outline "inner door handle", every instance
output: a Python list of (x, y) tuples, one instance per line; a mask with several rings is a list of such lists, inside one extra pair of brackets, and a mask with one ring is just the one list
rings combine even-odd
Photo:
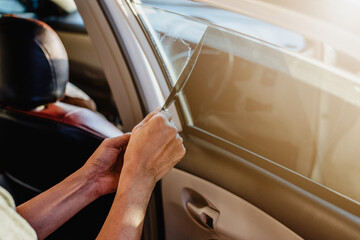
[(188, 211), (195, 221), (204, 227), (208, 228), (209, 229), (214, 230), (216, 223), (220, 214), (217, 210), (207, 205), (208, 206), (203, 206), (199, 207), (197, 206), (193, 203), (189, 201), (189, 202), (186, 203), (186, 207)]

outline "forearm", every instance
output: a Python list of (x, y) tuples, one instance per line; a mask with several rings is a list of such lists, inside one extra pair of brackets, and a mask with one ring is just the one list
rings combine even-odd
[(132, 133), (125, 152), (123, 166), (119, 181), (116, 195), (110, 211), (97, 239), (99, 240), (116, 239), (139, 240), (141, 236), (142, 228), (149, 199), (157, 181), (158, 181), (173, 168), (176, 163), (184, 156), (185, 152), (182, 139), (178, 134), (176, 129), (173, 124), (169, 121), (170, 117), (162, 113), (158, 109), (151, 113), (140, 123), (133, 129)]
[(148, 203), (153, 189), (155, 185), (155, 180), (147, 178), (140, 177), (127, 172), (128, 173), (123, 172), (120, 177), (118, 189), (113, 204), (103, 227), (98, 235), (97, 240), (114, 239), (119, 239), (136, 240), (140, 239), (145, 215)]
[(58, 184), (34, 198), (23, 204), (17, 207), (17, 211), (22, 217), (26, 219), (35, 230), (40, 240), (46, 237), (58, 228), (83, 208), (97, 198), (96, 187), (91, 177), (81, 169), (80, 169)]

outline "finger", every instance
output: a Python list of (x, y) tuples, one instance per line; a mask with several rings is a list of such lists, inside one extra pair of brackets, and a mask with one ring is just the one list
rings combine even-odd
[(157, 177), (157, 181), (159, 180), (171, 170), (184, 156), (186, 152), (186, 150), (182, 143), (182, 138), (179, 136), (177, 136), (176, 140), (172, 141), (172, 142), (168, 147), (172, 150), (168, 151), (168, 156), (165, 158), (170, 160), (168, 161), (160, 167), (158, 176)]
[(174, 122), (172, 121), (169, 122), (169, 123), (172, 127), (176, 129), (177, 133), (178, 131), (178, 130)]
[(132, 133), (123, 133), (125, 134), (115, 137), (106, 139), (106, 143), (108, 147), (110, 147), (120, 149), (122, 147), (126, 146), (128, 144), (131, 134)]
[(183, 142), (183, 138), (178, 134), (177, 134), (175, 139), (178, 143), (182, 144)]
[(170, 142), (167, 147), (172, 156), (168, 159), (174, 159), (174, 157), (173, 156), (181, 154), (184, 150), (183, 141), (183, 139), (178, 133)]
[(162, 110), (161, 109), (160, 114), (163, 114), (170, 122), (172, 118), (172, 117), (171, 113), (167, 110), (165, 109), (166, 110)]
[(139, 127), (139, 125), (143, 125), (147, 122), (154, 116), (160, 112), (161, 108), (162, 107), (157, 107), (157, 108), (146, 116), (138, 125)]

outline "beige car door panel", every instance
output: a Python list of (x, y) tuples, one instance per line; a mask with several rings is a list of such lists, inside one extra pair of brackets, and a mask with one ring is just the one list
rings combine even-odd
[[(260, 239), (261, 234), (269, 234), (266, 239), (290, 239), (291, 234), (286, 237), (277, 233), (288, 234), (290, 230), (301, 238), (308, 239), (360, 239), (360, 221), (358, 216), (350, 214), (344, 208), (358, 209), (357, 203), (342, 205), (334, 192), (328, 192), (323, 196), (329, 200), (327, 201), (319, 197), (319, 190), (322, 186), (309, 184), (312, 188), (306, 186), (307, 179), (299, 175), (289, 177), (284, 175), (284, 179), (274, 174), (282, 171), (281, 166), (273, 166), (273, 169), (266, 170), (257, 164), (263, 159), (255, 159), (259, 156), (249, 156), (248, 160), (238, 157), (239, 151), (245, 156), (243, 149), (233, 149), (231, 145), (227, 147), (230, 151), (217, 147), (214, 143), (218, 144), (217, 139), (207, 136), (205, 142), (203, 134), (193, 129), (184, 128), (183, 135), (187, 153), (184, 159), (179, 163), (177, 167), (185, 179), (179, 177), (174, 182), (170, 176), (170, 184), (167, 177), (162, 181), (166, 231), (167, 235), (176, 233), (181, 235), (182, 229), (188, 229), (181, 224), (191, 221), (184, 206), (181, 207), (179, 203), (180, 195), (173, 196), (175, 190), (170, 190), (172, 185), (182, 191), (187, 188), (195, 190), (218, 209), (215, 202), (220, 200), (222, 206), (241, 205), (245, 200), (252, 210), (254, 208), (263, 213), (262, 220), (254, 220), (252, 216), (248, 217), (250, 226), (248, 230), (252, 233), (242, 233), (240, 223), (246, 219), (239, 211), (227, 211), (224, 218), (233, 223), (239, 222), (238, 228), (234, 228), (230, 239)], [(266, 231), (269, 225), (279, 223), (286, 228), (279, 227), (279, 232), (272, 227), (273, 231)], [(209, 231), (197, 226), (195, 232), (209, 233)], [(198, 183), (208, 185), (209, 189), (205, 187), (198, 187)], [(230, 202), (227, 193), (235, 197)], [(175, 208), (173, 197), (178, 199)], [(166, 217), (172, 219), (169, 223)], [(298, 177), (305, 181), (299, 181)], [(172, 213), (171, 209), (177, 211)], [(220, 217), (222, 213), (220, 209)]]
[[(260, 239), (281, 239), (296, 240), (301, 238), (286, 227), (270, 216), (241, 198), (211, 183), (200, 178), (180, 170), (174, 168), (164, 179), (162, 183), (163, 194), (163, 203), (165, 216), (166, 234), (166, 239)], [(193, 214), (193, 208), (197, 214)], [(198, 199), (202, 196), (203, 200)]]

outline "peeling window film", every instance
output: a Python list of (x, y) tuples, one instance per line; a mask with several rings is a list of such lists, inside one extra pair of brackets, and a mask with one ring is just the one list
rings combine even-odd
[[(171, 60), (166, 56), (172, 56), (170, 52), (166, 52), (170, 47), (172, 52), (178, 47), (177, 53), (183, 52), (185, 48), (182, 44), (188, 44), (192, 51), (204, 32), (206, 26), (219, 27), (223, 29), (240, 33), (284, 49), (301, 54), (302, 56), (323, 62), (331, 66), (342, 69), (360, 77), (360, 56), (358, 51), (344, 50), (350, 48), (339, 42), (337, 46), (328, 43), (328, 39), (319, 39), (315, 37), (307, 36), (306, 37), (296, 31), (292, 31), (261, 20), (218, 8), (188, 0), (133, 0), (133, 5), (139, 14), (140, 18), (150, 35), (154, 44), (173, 83), (175, 83), (186, 61), (184, 58), (185, 52), (177, 57), (183, 56), (182, 60), (178, 59), (173, 65)], [(349, 19), (343, 16), (335, 20), (346, 23)], [(180, 43), (171, 47), (174, 42), (169, 39), (176, 39)], [(348, 22), (348, 25), (359, 26), (352, 22)], [(168, 37), (158, 41), (164, 34)]]
[[(238, 29), (226, 23), (226, 16), (221, 14), (215, 19), (200, 14), (201, 6), (186, 0), (166, 1), (144, 0), (134, 3), (168, 74), (174, 86), (189, 62), (199, 41), (204, 37), (203, 45), (193, 69), (184, 88), (178, 96), (188, 126), (199, 129), (245, 149), (272, 162), (279, 164), (339, 193), (360, 202), (360, 189), (358, 185), (360, 181), (360, 150), (357, 146), (360, 141), (360, 63), (358, 59), (338, 50), (325, 42), (320, 42), (305, 38), (300, 35), (262, 22), (238, 15)], [(189, 6), (193, 8), (192, 12), (186, 12)]]
[(141, 15), (147, 29), (151, 34), (152, 40), (168, 74), (173, 85), (175, 84), (183, 69), (190, 57), (196, 45), (200, 40), (207, 26), (201, 23), (191, 21), (183, 16), (158, 9), (150, 6), (136, 5), (137, 8)]

